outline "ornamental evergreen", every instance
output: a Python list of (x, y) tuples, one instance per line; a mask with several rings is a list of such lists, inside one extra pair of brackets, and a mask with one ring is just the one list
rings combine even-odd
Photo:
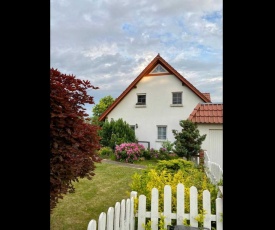
[(197, 124), (189, 120), (181, 120), (179, 124), (182, 128), (181, 132), (180, 132), (176, 130), (172, 130), (173, 133), (176, 140), (174, 142), (174, 152), (178, 154), (177, 155), (181, 157), (185, 157), (187, 160), (191, 160), (191, 157), (197, 155), (201, 147), (202, 142), (206, 139), (206, 134), (202, 135), (201, 136), (197, 127)]

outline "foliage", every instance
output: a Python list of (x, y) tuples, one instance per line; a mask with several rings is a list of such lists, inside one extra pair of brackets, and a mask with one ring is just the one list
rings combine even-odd
[(169, 153), (166, 148), (162, 147), (159, 149), (159, 159), (162, 160), (168, 159), (168, 155)]
[(202, 209), (202, 211), (194, 218), (198, 223), (198, 225), (199, 229), (203, 229), (203, 224), (205, 217), (206, 213), (207, 214), (206, 210)]
[(151, 224), (152, 226), (152, 221), (150, 220), (146, 222), (147, 223), (142, 225), (142, 226), (144, 229), (145, 230), (151, 230), (152, 229)]
[(178, 183), (182, 183), (185, 187), (185, 212), (190, 212), (190, 199), (189, 201), (190, 194), (189, 190), (191, 186), (195, 186), (198, 191), (198, 208), (202, 210), (202, 196), (203, 190), (209, 190), (211, 197), (211, 201), (212, 213), (215, 214), (215, 198), (217, 197), (218, 191), (217, 187), (211, 183), (211, 181), (207, 177), (204, 172), (200, 170), (195, 166), (193, 162), (182, 160), (184, 159), (179, 159), (175, 160), (171, 160), (159, 161), (156, 166), (146, 169), (140, 174), (134, 174), (132, 178), (131, 189), (138, 192), (138, 194), (144, 194), (148, 202), (146, 201), (148, 210), (150, 209), (151, 201), (151, 191), (153, 188), (157, 188), (159, 192), (159, 208), (160, 212), (163, 211), (164, 187), (166, 185), (170, 185), (172, 190), (172, 210), (175, 211), (176, 209), (176, 191)]
[(172, 130), (173, 133), (175, 138), (176, 139), (174, 143), (175, 147), (175, 153), (176, 153), (181, 157), (186, 157), (187, 160), (191, 160), (191, 156), (197, 155), (201, 147), (202, 142), (206, 139), (206, 134), (202, 135), (201, 136), (197, 127), (197, 124), (189, 120), (180, 120), (180, 125), (182, 128), (181, 133), (176, 130)]
[(163, 147), (161, 147), (158, 152), (158, 159), (161, 160), (177, 159), (178, 157), (179, 156), (175, 153), (169, 151), (165, 148)]
[(112, 105), (115, 100), (112, 96), (108, 95), (100, 99), (99, 103), (94, 106), (92, 110), (93, 114), (92, 121), (93, 124), (96, 124), (102, 126), (103, 124), (103, 122), (98, 121), (99, 117)]
[(145, 149), (145, 151), (143, 153), (143, 157), (147, 160), (154, 159), (158, 159), (159, 155), (159, 151), (154, 149), (155, 148), (151, 148), (148, 150), (149, 149)]
[(134, 161), (138, 161), (143, 154), (143, 152), (145, 149), (143, 145), (136, 143), (123, 143), (119, 145), (116, 145), (115, 149), (115, 153), (116, 159), (120, 161), (124, 161), (128, 163), (133, 163)]
[(174, 173), (180, 170), (184, 171), (186, 174), (190, 175), (196, 167), (197, 166), (193, 163), (195, 162), (185, 160), (180, 158), (176, 159), (168, 160), (163, 160), (159, 161), (155, 168), (157, 171), (161, 171), (165, 170), (169, 172)]
[(88, 81), (83, 81), (76, 78), (75, 76), (63, 74), (56, 69), (51, 68), (50, 71), (50, 213), (52, 211), (60, 199), (63, 199), (63, 195), (69, 192), (74, 192), (75, 188), (72, 182), (78, 182), (78, 178), (93, 179), (95, 166), (94, 162), (101, 162), (97, 152), (100, 146), (99, 144), (98, 127), (87, 123), (88, 115), (83, 106), (85, 103), (94, 104), (93, 97), (88, 95), (86, 90), (90, 88), (97, 89)]
[(169, 152), (166, 148), (162, 147), (158, 150), (157, 150), (153, 148), (149, 149), (150, 150), (146, 149), (143, 153), (143, 157), (147, 160), (154, 159), (158, 160), (162, 160), (177, 159), (178, 157), (177, 153)]
[(170, 142), (172, 141), (167, 140), (163, 142), (162, 143), (162, 148), (165, 148), (168, 152), (172, 152), (173, 151), (174, 143)]
[[(165, 216), (162, 214), (161, 213), (158, 223), (158, 230), (167, 230), (167, 228), (165, 226)], [(152, 227), (152, 221), (150, 220), (148, 220), (145, 225), (143, 223), (143, 228), (146, 230), (150, 230), (152, 229), (151, 225)], [(168, 223), (169, 226), (171, 223)]]
[(116, 145), (121, 145), (119, 144), (126, 143), (137, 142), (134, 130), (121, 118), (116, 121), (115, 120), (111, 120), (110, 122), (107, 120), (104, 122), (99, 134), (101, 138), (100, 142), (102, 146), (107, 147), (107, 146), (113, 149), (114, 150)]
[(111, 158), (114, 153), (112, 149), (109, 147), (103, 147), (98, 151), (98, 155), (99, 154), (101, 158)]

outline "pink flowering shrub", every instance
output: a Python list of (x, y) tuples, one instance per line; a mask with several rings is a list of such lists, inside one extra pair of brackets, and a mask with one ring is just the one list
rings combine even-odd
[(119, 145), (116, 145), (115, 150), (115, 154), (116, 160), (128, 162), (126, 163), (133, 163), (134, 161), (138, 161), (143, 154), (143, 153), (145, 150), (144, 146), (140, 144), (136, 143), (123, 143)]

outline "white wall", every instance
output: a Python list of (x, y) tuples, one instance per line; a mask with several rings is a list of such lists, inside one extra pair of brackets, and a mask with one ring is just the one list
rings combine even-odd
[(223, 125), (221, 124), (198, 124), (198, 128), (200, 132), (200, 136), (201, 135), (207, 134), (206, 138), (202, 144), (202, 149), (207, 150), (208, 155), (211, 161), (216, 163), (220, 165), (223, 170)]
[[(181, 81), (177, 79), (174, 75), (160, 75), (156, 76), (149, 76), (143, 77), (137, 85), (137, 88), (133, 88), (124, 98), (108, 115), (108, 121), (112, 119), (117, 120), (121, 118), (130, 125), (138, 124), (138, 127), (135, 131), (139, 141), (150, 141), (150, 148), (159, 149), (163, 143), (157, 140), (157, 125), (167, 125), (167, 140), (174, 142), (174, 136), (171, 130), (175, 129), (181, 131), (179, 123), (180, 120), (184, 120), (188, 118), (190, 114), (198, 103), (203, 101), (187, 87), (182, 85)], [(182, 92), (182, 99), (183, 107), (171, 107), (172, 101), (172, 92)], [(146, 108), (136, 108), (137, 98), (137, 93), (146, 93)]]

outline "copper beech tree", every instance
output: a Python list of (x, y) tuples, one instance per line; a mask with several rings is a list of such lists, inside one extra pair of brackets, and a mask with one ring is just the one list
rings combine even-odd
[(62, 199), (64, 194), (75, 191), (75, 189), (72, 182), (78, 182), (78, 178), (85, 178), (90, 179), (94, 176), (95, 162), (100, 162), (101, 160), (97, 152), (100, 146), (98, 132), (99, 127), (91, 124), (87, 120), (89, 115), (85, 112), (84, 103), (94, 104), (93, 97), (87, 94), (87, 88), (98, 89), (98, 87), (94, 87), (89, 81), (79, 80), (75, 76), (63, 74), (56, 69), (51, 68), (50, 71), (50, 211), (51, 213), (59, 200)]

